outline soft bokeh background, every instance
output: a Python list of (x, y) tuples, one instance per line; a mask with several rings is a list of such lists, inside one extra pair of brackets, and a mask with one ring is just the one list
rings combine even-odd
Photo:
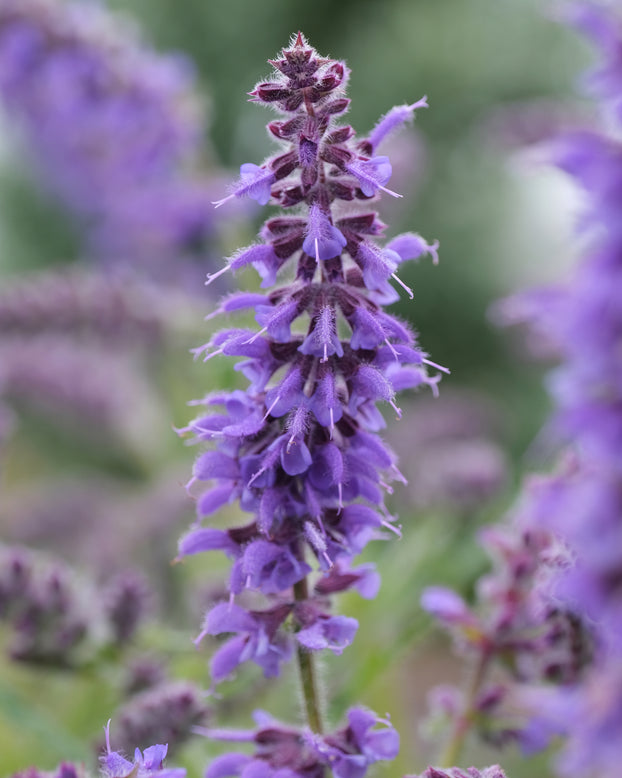
[[(390, 714), (403, 737), (402, 755), (384, 772), (396, 775), (421, 771), (436, 752), (418, 736), (428, 688), (460, 677), (462, 667), (417, 605), (422, 586), (450, 581), (467, 593), (486, 562), (474, 539), (476, 527), (499, 518), (510, 503), (522, 472), (547, 465), (547, 446), (535, 438), (548, 409), (539, 366), (532, 364), (518, 338), (491, 325), (488, 307), (506, 293), (561, 276), (574, 259), (570, 228), (578, 204), (564, 179), (527, 155), (523, 147), (578, 111), (575, 81), (590, 55), (569, 30), (543, 13), (547, 4), (534, 0), (357, 0), (300, 2), (257, 0), (110, 0), (159, 50), (182, 52), (196, 67), (207, 127), (203, 152), (209, 169), (235, 177), (238, 164), (261, 160), (271, 148), (264, 126), (269, 115), (246, 100), (246, 94), (269, 69), (265, 61), (301, 29), (320, 52), (346, 59), (352, 71), (349, 120), (361, 135), (390, 107), (428, 95), (430, 108), (383, 149), (394, 161), (393, 187), (405, 194), (404, 200), (380, 204), (390, 235), (412, 229), (441, 243), (441, 265), (424, 262), (405, 271), (404, 281), (414, 286), (415, 300), (398, 303), (397, 313), (412, 320), (432, 358), (452, 369), (434, 406), (425, 396), (404, 399), (405, 418), (387, 430), (411, 483), (392, 498), (404, 526), (404, 539), (371, 547), (366, 557), (378, 559), (384, 583), (376, 602), (347, 597), (339, 607), (362, 623), (355, 644), (342, 656), (325, 662), (329, 717), (336, 721), (354, 701)], [(135, 652), (152, 651), (170, 662), (171, 674), (207, 685), (208, 645), (198, 654), (189, 641), (197, 633), (203, 607), (218, 589), (226, 566), (217, 559), (170, 567), (177, 538), (194, 517), (183, 488), (194, 455), (170, 430), (191, 418), (187, 400), (239, 380), (229, 363), (193, 364), (188, 349), (205, 341), (215, 324), (201, 322), (215, 302), (197, 280), (194, 296), (175, 284), (175, 273), (157, 299), (165, 299), (165, 337), (136, 347), (143, 384), (123, 393), (126, 417), (113, 416), (123, 433), (64, 422), (44, 407), (12, 400), (17, 421), (2, 455), (2, 537), (53, 550), (96, 577), (136, 564), (143, 567), (156, 590), (152, 622), (139, 633)], [(118, 666), (75, 674), (6, 662), (0, 665), (0, 775), (35, 763), (50, 769), (60, 758), (92, 760), (91, 747), (119, 700)], [(0, 140), (0, 267), (3, 288), (43, 271), (91, 263), (78, 222), (47, 189), (9, 112), (3, 113)], [(219, 723), (247, 725), (250, 709), (262, 706), (287, 719), (298, 714), (294, 676), (268, 685), (253, 668), (245, 668), (213, 703)], [(252, 211), (227, 226), (202, 255), (208, 267), (220, 268), (223, 256), (251, 240), (260, 216)], [(546, 761), (524, 764), (511, 749), (502, 754), (472, 746), (463, 763), (501, 762), (511, 776), (547, 775)], [(200, 740), (185, 747), (179, 758), (199, 776), (214, 747)], [(249, 288), (257, 282), (250, 272), (240, 278)], [(115, 369), (101, 376), (103, 388)]]

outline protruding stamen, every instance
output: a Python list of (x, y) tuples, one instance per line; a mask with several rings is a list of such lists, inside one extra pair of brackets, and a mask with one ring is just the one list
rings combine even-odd
[(389, 403), (396, 413), (398, 419), (402, 419), (402, 412), (400, 408), (391, 400), (389, 400)]
[(396, 479), (398, 480), (405, 485), (409, 484), (408, 483), (407, 479), (395, 464), (394, 463), (391, 467), (391, 471), (395, 474)]
[(413, 290), (409, 287), (398, 277), (396, 273), (392, 273), (391, 276), (393, 278), (400, 284), (407, 293), (412, 301), (413, 298), (414, 300), (414, 294)]
[(218, 271), (214, 273), (208, 273), (206, 278), (205, 285), (206, 286), (210, 285), (213, 281), (225, 273), (230, 270), (230, 266), (226, 265), (225, 267)]
[(226, 196), (226, 197), (216, 201), (212, 201), (212, 206), (213, 204), (215, 208), (219, 208), (227, 202), (235, 198), (235, 194), (230, 194), (232, 195)]
[(447, 368), (436, 363), (426, 358), (422, 358), (422, 362), (447, 374), (451, 374), (451, 371)]
[(385, 342), (386, 344), (389, 348), (397, 361), (399, 361), (399, 355), (397, 351), (387, 338), (385, 338)]
[(401, 527), (392, 524), (391, 522), (382, 520), (381, 525), (390, 530), (400, 538), (402, 537)]
[(205, 362), (209, 361), (211, 359), (216, 356), (220, 355), (224, 353), (224, 347), (221, 348), (211, 353), (206, 355), (203, 360)]
[(277, 397), (267, 410), (262, 420), (263, 421), (264, 421), (270, 416), (272, 411), (276, 405), (277, 405), (281, 398), (279, 394)]
[(403, 195), (395, 192), (383, 186), (379, 186), (378, 188), (391, 196), (395, 198), (403, 198)]
[(320, 360), (321, 363), (326, 363), (328, 360), (328, 356), (327, 352), (328, 344), (324, 342), (323, 351), (323, 356)]
[(387, 483), (381, 480), (380, 483), (379, 481), (381, 487), (385, 489), (386, 492), (391, 496), (394, 492), (393, 488)]
[(253, 335), (252, 337), (247, 340), (243, 342), (243, 346), (254, 342), (255, 340), (266, 332), (267, 332), (268, 327), (266, 326)]
[(334, 434), (335, 425), (334, 418), (334, 410), (332, 407), (329, 410), (330, 424), (330, 438), (332, 441)]
[(319, 242), (317, 236), (314, 240), (315, 252), (316, 263), (319, 265), (320, 260), (319, 253)]

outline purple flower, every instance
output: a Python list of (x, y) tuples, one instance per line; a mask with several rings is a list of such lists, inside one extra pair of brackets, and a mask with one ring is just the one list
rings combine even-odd
[(394, 107), (384, 116), (379, 121), (370, 133), (366, 141), (361, 142), (369, 144), (369, 151), (373, 152), (382, 142), (385, 138), (399, 128), (406, 122), (413, 118), (415, 111), (420, 108), (428, 108), (427, 97), (425, 96), (418, 101), (410, 105), (403, 105)]
[(329, 649), (336, 654), (341, 654), (344, 648), (351, 644), (358, 628), (358, 623), (355, 619), (343, 616), (327, 616), (321, 615), (310, 625), (305, 627), (296, 634), (297, 641), (304, 647), (310, 650), (320, 650)]
[(241, 164), (240, 171), (240, 180), (233, 190), (233, 194), (214, 203), (216, 207), (219, 207), (233, 198), (247, 196), (255, 200), (261, 205), (265, 205), (269, 202), (271, 195), (271, 186), (275, 179), (274, 173), (269, 169), (250, 163)]
[(262, 668), (266, 677), (278, 676), (280, 662), (288, 659), (291, 652), (290, 642), (284, 633), (279, 632), (279, 628), (292, 610), (289, 606), (278, 606), (270, 611), (258, 612), (248, 612), (234, 604), (219, 603), (206, 616), (203, 630), (195, 642), (199, 642), (205, 635), (218, 635), (224, 633), (233, 633), (237, 636), (226, 642), (213, 656), (210, 665), (212, 680), (218, 683), (231, 675), (238, 665), (246, 661), (253, 661)]

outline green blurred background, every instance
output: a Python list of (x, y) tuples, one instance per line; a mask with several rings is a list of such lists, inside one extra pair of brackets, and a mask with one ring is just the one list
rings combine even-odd
[[(515, 339), (491, 325), (487, 312), (491, 302), (509, 292), (562, 276), (574, 253), (569, 231), (577, 204), (563, 177), (517, 154), (494, 120), (503, 109), (516, 118), (529, 100), (576, 103), (575, 80), (590, 56), (569, 30), (547, 17), (539, 0), (356, 0), (300, 2), (293, 0), (115, 0), (108, 5), (126, 12), (161, 51), (183, 51), (195, 64), (204, 94), (209, 132), (205, 140), (207, 154), (235, 177), (239, 163), (261, 160), (272, 148), (264, 127), (271, 115), (246, 100), (246, 93), (270, 70), (266, 62), (300, 29), (321, 53), (345, 59), (351, 69), (349, 122), (363, 135), (390, 107), (428, 95), (429, 107), (385, 149), (398, 149), (392, 184), (406, 195), (402, 202), (381, 202), (380, 211), (391, 236), (407, 229), (440, 241), (441, 263), (434, 268), (428, 260), (404, 270), (404, 280), (415, 288), (415, 300), (398, 303), (395, 311), (413, 321), (431, 358), (452, 369), (440, 392), (472, 392), (500, 418), (498, 437), (508, 457), (509, 473), (503, 489), (480, 509), (456, 512), (442, 507), (414, 511), (404, 499), (394, 498), (404, 527), (404, 540), (372, 545), (365, 558), (378, 560), (384, 583), (377, 600), (370, 603), (348, 596), (339, 608), (361, 620), (355, 645), (343, 656), (327, 659), (325, 689), (330, 717), (335, 721), (351, 703), (365, 703), (381, 714), (388, 710), (403, 738), (402, 755), (383, 774), (419, 773), (434, 756), (434, 749), (420, 740), (418, 732), (427, 690), (437, 682), (459, 680), (462, 667), (417, 607), (422, 586), (449, 581), (467, 592), (486, 563), (474, 540), (475, 527), (503, 515), (523, 471), (540, 464), (531, 444), (548, 410), (540, 368), (531, 366)], [(6, 454), (1, 479), (9, 491), (36, 478), (111, 472), (129, 489), (150, 485), (164, 466), (188, 472), (194, 451), (183, 448), (170, 432), (171, 424), (183, 425), (192, 413), (185, 401), (238, 379), (229, 364), (193, 365), (187, 350), (208, 337), (200, 319), (211, 304), (197, 305), (196, 327), (187, 328), (152, 365), (163, 409), (157, 447), (140, 463), (119, 457), (90, 459), (55, 432), (34, 423), (21, 425)], [(50, 769), (60, 758), (88, 758), (88, 745), (115, 707), (115, 695), (101, 675), (78, 677), (6, 666), (0, 669), (0, 750), (3, 775), (33, 762)], [(0, 268), (7, 277), (80, 259), (80, 242), (70, 218), (36, 184), (36, 175), (15, 154), (7, 136), (0, 166)], [(247, 724), (250, 709), (261, 706), (287, 718), (296, 710), (295, 679), (291, 673), (271, 689), (251, 667), (223, 689), (222, 711), (229, 723)], [(199, 630), (197, 617), (190, 608), (173, 623), (151, 627), (140, 639), (169, 655), (178, 676), (190, 675), (207, 686), (206, 653), (196, 654), (189, 640)], [(472, 747), (463, 764), (501, 762), (513, 777), (548, 774), (543, 763), (522, 765), (514, 752), (498, 754)], [(205, 577), (205, 561), (195, 560), (166, 572), (177, 591)], [(181, 754), (193, 775), (200, 775), (213, 746), (194, 742)], [(252, 240), (254, 225), (242, 225), (226, 237), (225, 253)], [(208, 581), (216, 582), (226, 566), (210, 561)], [(408, 436), (408, 414), (389, 435)], [(427, 452), (412, 439), (412, 456), (424, 460)], [(252, 287), (256, 280), (248, 273), (243, 282)]]

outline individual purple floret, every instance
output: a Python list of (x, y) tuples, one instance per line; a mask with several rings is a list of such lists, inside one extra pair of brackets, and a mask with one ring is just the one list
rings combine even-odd
[(112, 262), (131, 259), (132, 265), (142, 264), (159, 271), (171, 259), (202, 251), (214, 232), (213, 208), (214, 182), (204, 175), (193, 175), (205, 130), (192, 67), (183, 56), (157, 54), (136, 37), (130, 25), (98, 4), (47, 0), (0, 0), (0, 96), (52, 190), (80, 218), (95, 252)]

